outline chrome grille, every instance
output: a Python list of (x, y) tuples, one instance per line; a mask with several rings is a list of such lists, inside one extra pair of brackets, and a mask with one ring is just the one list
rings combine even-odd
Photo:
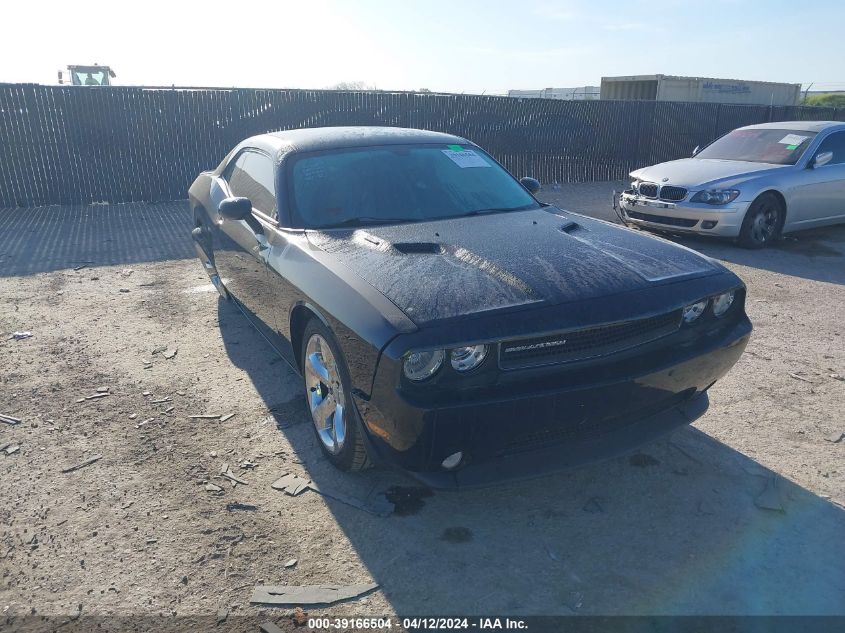
[(577, 330), (563, 331), (552, 335), (507, 341), (500, 344), (499, 357), (499, 364), (502, 369), (508, 370), (579, 361), (620, 352), (657, 339), (676, 331), (680, 325), (682, 311), (676, 310), (671, 312), (647, 318)]
[(639, 183), (638, 191), (643, 197), (656, 199), (658, 195), (658, 185), (654, 183), (644, 183)]
[(668, 201), (681, 201), (687, 196), (687, 189), (680, 187), (667, 185), (660, 188), (659, 196), (661, 200)]

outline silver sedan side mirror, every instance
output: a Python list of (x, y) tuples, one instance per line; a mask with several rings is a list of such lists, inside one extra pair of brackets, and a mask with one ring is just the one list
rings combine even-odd
[(831, 161), (833, 157), (833, 151), (825, 151), (827, 152), (822, 152), (816, 155), (812, 162), (812, 166), (814, 169), (825, 165)]
[(696, 146), (693, 150), (691, 156), (694, 157), (698, 154), (700, 150), (700, 146)]

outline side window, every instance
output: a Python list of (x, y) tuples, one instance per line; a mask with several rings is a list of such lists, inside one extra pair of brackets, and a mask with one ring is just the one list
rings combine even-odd
[(276, 206), (273, 162), (268, 156), (252, 151), (247, 151), (240, 154), (233, 164), (228, 165), (223, 175), (228, 183), (233, 195), (246, 197), (250, 199), (254, 208), (272, 217), (276, 215)]
[(841, 164), (845, 163), (845, 132), (835, 132), (824, 139), (816, 152), (816, 155), (823, 152), (832, 151), (833, 157), (829, 164)]

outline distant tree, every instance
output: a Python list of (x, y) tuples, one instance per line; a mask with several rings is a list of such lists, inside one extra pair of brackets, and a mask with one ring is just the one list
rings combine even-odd
[(422, 88), (418, 90), (419, 93), (423, 93), (430, 94), (432, 91), (430, 89), (426, 88)]
[(809, 95), (804, 101), (804, 105), (841, 108), (845, 108), (845, 93), (830, 93), (824, 94)]
[(336, 90), (355, 91), (361, 91), (370, 89), (374, 89), (374, 87), (370, 88), (367, 87), (366, 82), (362, 81), (354, 81), (350, 82), (340, 82), (328, 87), (328, 89)]

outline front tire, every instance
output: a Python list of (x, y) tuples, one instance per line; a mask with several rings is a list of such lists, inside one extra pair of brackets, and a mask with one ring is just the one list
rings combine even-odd
[(769, 192), (761, 195), (750, 205), (742, 224), (738, 241), (741, 246), (751, 249), (762, 249), (778, 239), (783, 225), (785, 211), (780, 200), (775, 194)]
[(368, 468), (371, 464), (363, 439), (363, 430), (351, 393), (351, 383), (346, 363), (329, 329), (318, 319), (312, 318), (306, 326), (303, 336), (301, 354), (306, 404), (322, 452), (333, 465), (344, 471), (359, 471)]

